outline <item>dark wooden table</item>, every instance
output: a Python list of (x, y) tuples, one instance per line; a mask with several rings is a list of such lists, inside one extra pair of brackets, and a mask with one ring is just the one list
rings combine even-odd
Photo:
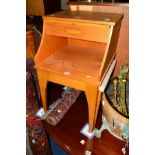
[[(80, 133), (80, 131), (88, 120), (88, 116), (87, 103), (86, 98), (84, 93), (82, 92), (78, 98), (76, 102), (71, 108), (58, 125), (54, 126), (49, 125), (48, 123), (44, 122), (44, 125), (48, 133), (57, 144), (63, 149), (70, 154), (75, 155), (84, 155), (86, 150), (90, 150), (92, 151), (92, 155), (123, 155), (121, 148), (125, 146), (125, 142), (121, 141), (114, 137), (107, 131), (103, 131), (102, 134), (101, 138), (97, 139), (99, 138), (94, 137), (93, 140), (90, 140), (86, 137)], [(61, 86), (54, 84), (49, 83), (48, 88), (48, 102), (52, 103), (52, 100), (56, 100), (57, 98), (61, 96), (62, 88)], [(102, 123), (101, 118), (101, 116), (102, 112), (100, 107), (100, 110), (97, 121), (96, 128), (100, 128)], [(79, 142), (84, 139), (86, 143), (83, 145)], [(127, 155), (129, 155), (128, 150), (126, 154)], [(51, 97), (49, 98), (49, 93)]]

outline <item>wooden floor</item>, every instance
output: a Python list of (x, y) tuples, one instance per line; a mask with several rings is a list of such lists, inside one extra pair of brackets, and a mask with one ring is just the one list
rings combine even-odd
[[(92, 155), (123, 155), (121, 148), (125, 146), (125, 142), (119, 140), (114, 137), (107, 131), (103, 131), (102, 133), (102, 137), (98, 139), (98, 138), (94, 137), (93, 140), (90, 140), (79, 132), (88, 120), (88, 116), (87, 103), (86, 98), (84, 93), (82, 92), (78, 98), (76, 102), (71, 108), (58, 125), (54, 126), (49, 125), (48, 123), (44, 122), (44, 125), (48, 133), (57, 144), (67, 152), (70, 154), (75, 155), (84, 155), (86, 150), (90, 150), (92, 151)], [(48, 103), (51, 103), (59, 97), (61, 97), (62, 87), (58, 85), (49, 83), (48, 88)], [(101, 124), (102, 124), (101, 119), (101, 107), (100, 110), (99, 115), (97, 121), (96, 128), (100, 128)], [(86, 143), (83, 145), (79, 142), (84, 139)], [(128, 155), (129, 154), (128, 149), (126, 155)]]

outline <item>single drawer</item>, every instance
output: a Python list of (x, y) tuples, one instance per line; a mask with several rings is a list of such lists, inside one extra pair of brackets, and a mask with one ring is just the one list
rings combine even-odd
[(98, 42), (107, 43), (109, 34), (110, 26), (106, 25), (93, 24), (87, 23), (74, 22), (66, 21), (46, 21), (44, 26), (45, 33), (51, 35), (62, 36), (72, 38), (81, 39), (90, 41), (94, 41)]

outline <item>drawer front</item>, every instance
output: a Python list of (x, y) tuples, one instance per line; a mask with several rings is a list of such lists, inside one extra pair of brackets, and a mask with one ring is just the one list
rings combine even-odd
[(59, 21), (52, 21), (48, 22), (46, 21), (44, 29), (45, 29), (45, 33), (51, 35), (62, 36), (72, 38), (81, 39), (90, 41), (94, 41), (98, 42), (107, 43), (109, 34), (110, 27), (107, 25), (92, 24), (88, 23), (69, 22)]

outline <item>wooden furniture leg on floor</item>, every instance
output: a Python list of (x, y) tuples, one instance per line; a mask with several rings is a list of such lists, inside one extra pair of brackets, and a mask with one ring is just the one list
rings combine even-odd
[(94, 84), (87, 84), (85, 92), (87, 100), (88, 106), (88, 110), (89, 126), (89, 132), (92, 132), (95, 126), (95, 122), (96, 122), (95, 118), (96, 112), (96, 107), (98, 107), (98, 105), (96, 105), (100, 103), (97, 103), (98, 92), (98, 86)]
[(43, 107), (46, 112), (48, 110), (47, 103), (47, 83), (46, 79), (42, 79), (38, 73), (39, 84), (40, 86), (40, 90), (42, 101)]

